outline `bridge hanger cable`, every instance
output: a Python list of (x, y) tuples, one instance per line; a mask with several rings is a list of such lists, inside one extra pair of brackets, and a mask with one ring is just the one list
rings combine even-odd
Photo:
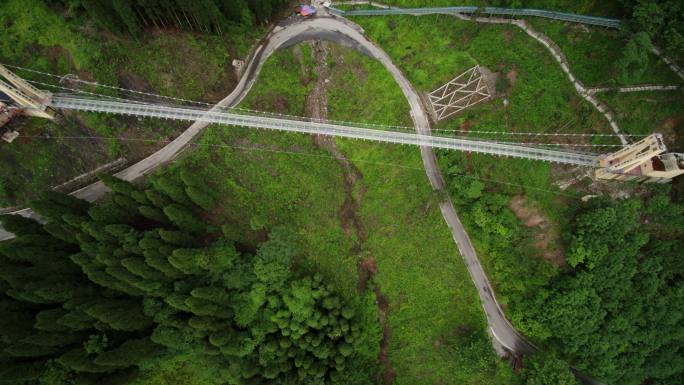
[[(292, 118), (298, 120), (312, 121), (323, 123), (335, 123), (345, 125), (352, 125), (356, 126), (390, 128), (401, 131), (410, 132), (415, 132), (414, 128), (406, 126), (387, 125), (381, 124), (352, 122), (333, 120), (328, 119), (324, 120), (310, 118), (292, 115), (268, 112), (239, 107), (219, 107), (217, 108), (225, 111), (232, 110), (245, 111), (263, 115)], [(523, 132), (490, 131), (452, 129), (444, 129), (432, 128), (431, 132), (457, 132), (481, 135), (522, 136), (555, 136), (568, 137), (572, 136), (577, 137), (618, 137), (619, 135), (613, 133), (609, 134), (557, 133)], [(171, 100), (202, 105), (214, 108), (215, 104), (174, 97), (167, 96), (122, 88), (79, 79), (71, 79), (71, 80), (89, 85), (138, 94)], [(153, 103), (122, 98), (99, 93), (85, 91), (73, 88), (53, 85), (36, 81), (29, 80), (27, 81), (45, 86), (56, 87), (62, 89), (95, 96), (101, 96), (116, 100), (148, 104)], [(63, 76), (14, 65), (0, 63), (5, 66), (55, 78), (61, 79), (65, 76)], [(632, 137), (645, 137), (649, 135), (628, 135)]]
[[(481, 140), (492, 143), (496, 143), (516, 145), (533, 146), (539, 147), (550, 146), (584, 147), (582, 148), (591, 147), (597, 148), (600, 147), (622, 147), (622, 145), (616, 144), (580, 144), (556, 142), (524, 142), (508, 140), (497, 140), (486, 138), (478, 138), (459, 136), (454, 136), (453, 139), (474, 140)], [(45, 86), (92, 95), (106, 97), (114, 100), (118, 100), (127, 102), (131, 102), (130, 100), (118, 97), (103, 95), (86, 91), (60, 86), (50, 84), (31, 80), (28, 82)], [(140, 102), (135, 102), (146, 105), (156, 105), (150, 103)], [(415, 130), (410, 130), (409, 133), (415, 133)], [(595, 155), (597, 154), (590, 153), (590, 155)]]
[[(580, 144), (556, 142), (524, 142), (508, 140), (504, 140), (485, 138), (478, 138), (463, 136), (453, 136), (454, 139), (473, 140), (479, 140), (491, 143), (498, 143), (515, 145), (536, 146), (542, 147), (545, 146), (557, 146), (580, 147), (592, 147), (596, 148), (601, 147), (624, 147), (619, 144)], [(127, 102), (133, 102), (123, 98), (106, 95), (102, 95), (86, 91), (48, 84), (42, 82), (29, 80), (29, 82), (40, 85), (78, 92), (90, 95), (101, 96), (116, 100)], [(151, 103), (140, 102), (132, 101), (145, 105), (156, 105)], [(415, 130), (410, 130), (409, 133), (415, 133)], [(331, 122), (329, 121), (321, 120), (321, 122)]]
[[(286, 150), (279, 150), (270, 148), (242, 146), (223, 144), (197, 143), (191, 143), (189, 144), (197, 147), (220, 148), (228, 148), (246, 151), (258, 151), (274, 153), (338, 160), (345, 159), (349, 161), (403, 169), (424, 172), (424, 168), (420, 167), (410, 166), (389, 162), (381, 162), (364, 159), (360, 159), (341, 157), (330, 155), (317, 154)], [(73, 136), (47, 137), (38, 135), (32, 136), (26, 136), (22, 135), (19, 137), (48, 140), (116, 140), (136, 142), (159, 143), (168, 143), (172, 140), (121, 137), (81, 136)], [(575, 199), (580, 199), (579, 196), (532, 186), (497, 180), (459, 173), (445, 173), (445, 175), (500, 184), (528, 189), (564, 196)]]

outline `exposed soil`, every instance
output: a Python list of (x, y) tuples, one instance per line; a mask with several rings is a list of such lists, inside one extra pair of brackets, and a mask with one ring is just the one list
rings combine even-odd
[(509, 81), (510, 85), (509, 88), (511, 88), (516, 84), (517, 80), (518, 73), (516, 69), (514, 68), (510, 69), (506, 75), (506, 76)]
[(135, 74), (125, 71), (121, 71), (118, 75), (118, 81), (120, 87), (129, 89), (137, 91), (146, 92), (152, 93), (154, 90), (150, 83), (145, 79)]
[(678, 137), (677, 132), (679, 132), (684, 125), (684, 116), (678, 116), (674, 117), (669, 117), (663, 120), (658, 124), (658, 128), (655, 132), (660, 132), (663, 136), (669, 149), (673, 146), (677, 147), (677, 139)]
[(56, 45), (51, 47), (44, 49), (46, 55), (52, 67), (57, 67), (57, 64), (61, 58), (62, 59), (65, 60), (68, 64), (70, 68), (76, 68), (74, 63), (73, 58), (68, 50), (64, 49), (61, 45)]
[[(360, 256), (368, 236), (364, 225), (358, 214), (360, 203), (366, 188), (361, 184), (357, 189), (357, 185), (363, 177), (360, 171), (346, 157), (337, 147), (334, 139), (329, 137), (315, 135), (313, 139), (315, 145), (328, 151), (336, 158), (343, 171), (345, 198), (340, 211), (340, 219), (345, 236), (350, 237), (356, 233), (355, 241), (352, 247), (352, 253)], [(358, 291), (363, 292), (372, 284), (378, 308), (380, 321), (383, 328), (383, 337), (380, 348), (379, 359), (384, 368), (383, 385), (391, 385), (395, 377), (395, 373), (388, 355), (388, 348), (391, 332), (387, 320), (389, 301), (382, 293), (379, 284), (373, 279), (378, 270), (376, 260), (371, 254), (360, 258), (357, 269), (359, 281)], [(312, 118), (324, 120), (328, 114), (326, 89), (330, 76), (330, 67), (326, 64), (329, 56), (329, 46), (327, 42), (311, 42), (312, 50), (316, 65), (317, 80), (307, 96), (305, 109), (306, 115)]]
[(503, 31), (503, 38), (506, 43), (510, 43), (512, 41), (513, 37), (513, 32), (511, 29), (507, 29)]
[(527, 228), (537, 228), (538, 230), (534, 237), (534, 247), (541, 252), (542, 258), (556, 266), (561, 266), (565, 264), (565, 260), (562, 250), (552, 247), (560, 244), (558, 231), (551, 224), (550, 220), (546, 218), (536, 204), (532, 204), (527, 200), (525, 196), (518, 195), (511, 199), (510, 207), (515, 214), (523, 223)]

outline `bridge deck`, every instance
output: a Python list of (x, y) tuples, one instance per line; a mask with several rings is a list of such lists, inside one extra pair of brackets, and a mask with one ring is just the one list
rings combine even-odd
[(351, 126), (239, 114), (215, 110), (203, 110), (186, 107), (154, 105), (150, 104), (60, 96), (53, 97), (52, 107), (61, 109), (100, 112), (192, 121), (203, 121), (212, 123), (278, 130), (284, 131), (333, 136), (430, 147), (546, 161), (583, 166), (598, 167), (597, 155), (570, 152), (511, 144), (435, 136), (380, 130)]

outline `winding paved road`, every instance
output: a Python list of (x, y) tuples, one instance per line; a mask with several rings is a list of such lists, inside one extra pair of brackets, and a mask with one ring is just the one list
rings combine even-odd
[[(215, 105), (212, 109), (235, 106), (244, 98), (251, 88), (263, 64), (275, 50), (306, 40), (328, 40), (346, 45), (370, 56), (381, 62), (393, 77), (401, 89), (409, 104), (410, 114), (418, 134), (430, 135), (430, 125), (428, 116), (417, 92), (385, 52), (365, 37), (363, 31), (359, 26), (345, 19), (329, 16), (323, 8), (320, 17), (292, 22), (284, 26), (276, 26), (269, 33), (256, 47), (238, 84), (232, 93)], [(532, 353), (535, 349), (517, 332), (507, 320), (495, 298), (490, 284), (451, 201), (447, 198), (440, 203), (441, 212), (466, 263), (468, 270), (477, 289), (485, 312), (495, 348), (501, 355), (511, 353), (519, 355)], [(173, 160), (209, 123), (203, 122), (196, 122), (169, 144), (148, 157), (115, 175), (122, 179), (131, 181), (138, 179), (161, 165)], [(427, 176), (434, 190), (444, 191), (445, 183), (439, 169), (434, 151), (428, 147), (420, 147), (421, 154)], [(92, 202), (109, 191), (100, 181), (75, 191), (72, 195)], [(15, 213), (26, 216), (35, 216), (29, 208)], [(0, 228), (0, 239), (8, 239), (12, 234), (2, 232)]]

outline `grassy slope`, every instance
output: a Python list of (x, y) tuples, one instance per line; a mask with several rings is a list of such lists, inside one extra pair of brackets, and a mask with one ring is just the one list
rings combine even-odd
[[(621, 7), (619, 2), (596, 0), (528, 0), (524, 2), (524, 8), (540, 9), (545, 10), (552, 10), (599, 16), (617, 16), (621, 15)], [(484, 0), (384, 0), (379, 3), (403, 7), (427, 7), (450, 6), (501, 6), (501, 2)], [(521, 5), (515, 6), (511, 7), (523, 8)]]
[[(355, 19), (395, 60), (419, 91), (429, 92), (477, 62), (505, 77), (513, 71), (517, 74), (515, 82), (510, 81), (506, 93), (511, 105), (504, 107), (500, 98), (471, 108), (455, 118), (441, 122), (437, 127), (441, 129), (457, 129), (467, 127), (471, 130), (526, 132), (601, 133), (610, 132), (606, 122), (590, 105), (579, 98), (574, 89), (550, 54), (541, 46), (516, 27), (504, 25), (490, 25), (459, 21), (453, 17), (435, 16), (417, 18), (406, 16), (391, 19), (359, 17)], [(539, 190), (551, 189), (551, 165), (547, 163), (513, 159), (503, 162), (495, 157), (473, 154), (468, 159), (469, 171), (480, 177), (532, 188), (522, 188), (499, 183), (488, 184), (493, 188), (527, 195), (541, 204), (547, 214), (560, 220), (556, 196)], [(506, 140), (539, 141), (538, 137), (490, 136), (486, 137)], [(417, 29), (422, 34), (414, 34)]]
[[(390, 302), (389, 319), (392, 332), (389, 355), (397, 374), (394, 384), (433, 383), (456, 384), (509, 384), (517, 382), (507, 365), (495, 357), (485, 332), (485, 325), (474, 288), (441, 217), (424, 173), (418, 151), (413, 148), (343, 141), (337, 143), (363, 174), (357, 193), (364, 189), (359, 215), (370, 235), (359, 256), (352, 254), (353, 238), (346, 238), (340, 224), (340, 209), (345, 196), (340, 165), (326, 151), (315, 148), (309, 136), (236, 128), (210, 127), (200, 140), (200, 145), (181, 161), (212, 169), (215, 185), (224, 199), (217, 220), (235, 221), (238, 225), (236, 229), (248, 238), (256, 239), (263, 235), (259, 229), (285, 225), (297, 230), (305, 242), (308, 255), (299, 263), (302, 269), (319, 269), (349, 296), (357, 295), (358, 277), (356, 266), (359, 257), (371, 255), (378, 261), (377, 281)], [(335, 64), (329, 92), (331, 118), (375, 121), (408, 124), (407, 105), (398, 88), (378, 64), (343, 50), (345, 65)], [(310, 54), (306, 44), (277, 53), (268, 61), (243, 106), (302, 116), (305, 98), (311, 84)], [(187, 363), (172, 369), (184, 373), (195, 369)], [(390, 167), (375, 162), (403, 164), (410, 169)], [(160, 378), (158, 367), (147, 374), (147, 378)], [(367, 75), (363, 84), (357, 81), (358, 70)], [(349, 66), (357, 66), (352, 74)]]
[[(260, 30), (230, 34), (223, 37), (205, 37), (182, 32), (148, 33), (138, 39), (117, 37), (99, 32), (86, 20), (66, 20), (47, 9), (41, 0), (9, 0), (0, 7), (0, 22), (4, 27), (0, 50), (0, 61), (47, 72), (60, 74), (73, 73), (84, 79), (188, 99), (217, 100), (232, 90), (234, 79), (230, 65), (232, 58), (245, 56), (253, 39), (260, 34)], [(122, 156), (132, 161), (149, 153), (157, 146), (138, 142), (89, 141), (30, 139), (18, 139), (12, 145), (0, 144), (0, 168), (13, 170), (3, 175), (0, 181), (6, 191), (0, 191), (0, 206), (21, 205), (34, 196), (34, 192), (57, 185), (107, 162)], [(18, 119), (13, 126), (26, 136), (125, 136), (144, 139), (173, 138), (186, 124), (147, 120), (142, 122), (133, 119), (93, 114), (71, 114), (61, 123), (54, 123), (39, 119)], [(57, 79), (18, 70), (17, 75), (44, 83), (57, 84)], [(40, 86), (55, 91), (62, 90)]]
[[(536, 30), (544, 33), (560, 46), (569, 62), (571, 70), (587, 87), (604, 86), (614, 85), (612, 79), (617, 77), (615, 70), (615, 62), (620, 59), (627, 40), (616, 30), (597, 28), (568, 23), (562, 23), (538, 19), (534, 19), (530, 21)], [(684, 82), (657, 57), (651, 53), (647, 70), (641, 78), (632, 80), (634, 84), (669, 84), (678, 85)]]
[[(199, 148), (197, 152), (205, 153), (219, 169), (226, 180), (226, 197), (239, 197), (243, 201), (237, 205), (233, 203), (226, 207), (225, 214), (242, 225), (241, 230), (257, 236), (260, 229), (282, 225), (294, 227), (306, 241), (309, 258), (302, 262), (303, 267), (324, 271), (329, 279), (351, 296), (357, 286), (356, 261), (350, 252), (351, 241), (345, 238), (337, 215), (343, 201), (342, 173), (337, 163), (327, 152), (315, 148), (309, 136), (243, 128), (229, 128), (212, 126), (202, 139), (203, 144), (227, 144), (243, 148)], [(303, 84), (310, 73), (309, 65), (298, 58), (310, 56), (308, 50), (298, 48), (277, 52), (265, 65), (255, 85), (241, 107), (302, 116), (304, 112), (305, 99), (311, 83)], [(253, 213), (251, 217), (245, 217), (244, 212)], [(263, 150), (253, 150), (254, 146)]]
[[(234, 223), (229, 232), (237, 232), (241, 239), (263, 240), (264, 230), (285, 225), (300, 234), (308, 255), (298, 263), (301, 269), (320, 271), (347, 296), (356, 295), (357, 280), (356, 259), (350, 252), (351, 242), (345, 238), (338, 217), (338, 211), (343, 201), (342, 174), (337, 162), (324, 151), (315, 149), (309, 136), (225, 126), (209, 126), (194, 149), (189, 149), (179, 162), (204, 168), (219, 196), (219, 209), (214, 220), (218, 223)], [(305, 75), (301, 62), (295, 54), (297, 48), (278, 52), (266, 63), (258, 80), (241, 107), (263, 109), (269, 107), (272, 112), (302, 115), (308, 87), (301, 80)], [(140, 383), (163, 384), (165, 380), (179, 378), (187, 385), (212, 384), (211, 379), (204, 374), (213, 370), (187, 356), (165, 358), (145, 371)]]
[(680, 91), (657, 92), (619, 93), (602, 93), (597, 96), (609, 106), (615, 113), (619, 124), (624, 131), (631, 134), (649, 134), (653, 132), (662, 133), (669, 144), (677, 144), (671, 149), (681, 151), (683, 147), (681, 142), (684, 138), (681, 132), (684, 127), (684, 94)]
[[(516, 72), (515, 81), (509, 81), (506, 93), (511, 105), (504, 107), (499, 99), (469, 109), (456, 118), (442, 122), (437, 127), (441, 129), (461, 129), (494, 131), (541, 132), (609, 132), (607, 125), (601, 116), (577, 96), (572, 85), (546, 50), (517, 28), (505, 25), (490, 25), (459, 21), (453, 17), (435, 16), (416, 18), (408, 16), (392, 18), (354, 18), (372, 38), (382, 46), (406, 74), (419, 91), (431, 91), (477, 62), (503, 76)], [(546, 216), (558, 227), (562, 228), (565, 224), (563, 213), (567, 203), (566, 197), (547, 192), (552, 188), (552, 165), (542, 162), (499, 158), (486, 155), (443, 153), (440, 160), (450, 157), (452, 164), (459, 164), (458, 168), (442, 170), (445, 172), (466, 172), (470, 177), (483, 178), (488, 192), (501, 192), (510, 196), (521, 194), (538, 203)], [(523, 269), (515, 269), (515, 284), (497, 280), (497, 271), (510, 270), (510, 266), (528, 266), (535, 271), (548, 271), (543, 275), (552, 274), (537, 257), (539, 252), (527, 250), (521, 258), (518, 252), (507, 255), (489, 255), (473, 224), (475, 219), (469, 212), (462, 212), (464, 221), (481, 259), (492, 280), (501, 304), (515, 306), (512, 298), (533, 290), (539, 282), (531, 281)], [(537, 141), (538, 137), (513, 137), (518, 140)], [(511, 140), (511, 136), (494, 136), (500, 139)]]
[[(337, 140), (339, 145), (362, 173), (364, 190), (361, 206), (361, 216), (369, 232), (369, 238), (364, 251), (376, 259), (378, 267), (377, 279), (383, 292), (390, 299), (389, 322), (391, 330), (389, 356), (397, 373), (395, 384), (431, 383), (458, 384), (467, 383), (478, 384), (513, 383), (510, 370), (495, 357), (488, 339), (476, 291), (440, 214), (436, 198), (422, 169), (422, 163), (418, 148), (342, 140)], [(335, 119), (405, 125), (410, 124), (407, 104), (401, 91), (381, 65), (363, 56), (344, 50), (331, 60), (341, 67), (333, 77), (328, 93), (330, 118)]]
[[(610, 132), (604, 118), (579, 98), (555, 61), (544, 48), (518, 29), (511, 26), (493, 26), (460, 21), (448, 16), (412, 17), (406, 16), (387, 18), (358, 17), (354, 19), (389, 53), (420, 91), (430, 91), (476, 62), (504, 75), (514, 69), (517, 74), (516, 82), (510, 81), (506, 93), (511, 105), (507, 108), (502, 107), (500, 99), (467, 110), (457, 117), (439, 124), (438, 129), (468, 128), (471, 132), (475, 130), (532, 132), (603, 133)], [(488, 192), (501, 192), (508, 196), (523, 195), (540, 206), (544, 214), (561, 235), (566, 225), (565, 209), (573, 198), (544, 190), (556, 190), (552, 183), (556, 174), (562, 175), (565, 169), (534, 161), (504, 159), (475, 154), (469, 155), (441, 153), (440, 162), (453, 168), (442, 172), (465, 172), (470, 177), (483, 178)], [(504, 254), (488, 254), (486, 241), (478, 235), (475, 214), (463, 207), (462, 214), (464, 222), (494, 285), (501, 303), (514, 307), (516, 299), (531, 293), (554, 273), (554, 269), (538, 258), (541, 250), (535, 250), (530, 239), (535, 232), (520, 226), (526, 240), (524, 245), (510, 245), (517, 250)], [(663, 122), (666, 118), (681, 117), (681, 96), (618, 94), (610, 100), (627, 132), (638, 133), (650, 130), (652, 121)], [(651, 79), (670, 79), (670, 72), (656, 65), (646, 76)], [(643, 103), (647, 99), (670, 100), (669, 103)], [(582, 50), (576, 46), (571, 54), (576, 60)], [(591, 63), (586, 62), (580, 71), (591, 72)], [(596, 62), (603, 72), (609, 67), (606, 63)], [(529, 277), (530, 270), (538, 272), (539, 276)], [(525, 137), (531, 142), (539, 139), (534, 137)], [(507, 217), (513, 214), (506, 208)]]

